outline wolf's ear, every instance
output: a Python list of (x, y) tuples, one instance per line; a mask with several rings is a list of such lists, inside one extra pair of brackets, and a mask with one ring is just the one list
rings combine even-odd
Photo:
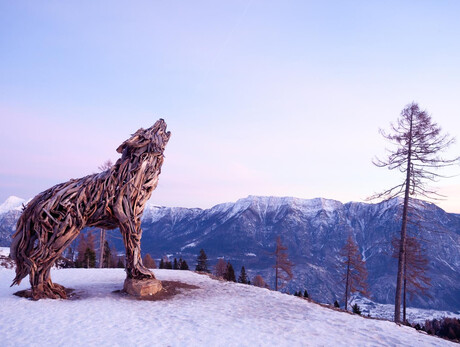
[(145, 141), (145, 137), (143, 136), (145, 132), (144, 128), (140, 128), (128, 139), (123, 142), (116, 150), (118, 153), (122, 153), (125, 148), (128, 147), (135, 148), (140, 147), (143, 145)]

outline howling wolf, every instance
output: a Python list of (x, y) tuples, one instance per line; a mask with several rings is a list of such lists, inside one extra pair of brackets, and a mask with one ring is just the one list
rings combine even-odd
[(145, 130), (141, 128), (116, 149), (122, 156), (109, 170), (59, 184), (41, 193), (28, 203), (18, 221), (17, 230), (13, 237), (10, 253), (16, 264), (16, 275), (12, 285), (20, 283), (28, 274), (32, 289), (31, 295), (33, 299), (48, 298), (66, 298), (65, 287), (51, 281), (50, 270), (54, 263), (84, 227), (97, 227), (105, 229), (119, 228), (122, 234), (126, 250), (126, 268), (127, 278), (137, 279), (154, 278), (153, 273), (143, 266), (141, 259), (140, 242), (142, 232), (140, 219), (146, 203), (157, 185), (164, 157), (163, 153), (171, 134), (166, 131), (166, 122), (161, 118), (151, 127)]

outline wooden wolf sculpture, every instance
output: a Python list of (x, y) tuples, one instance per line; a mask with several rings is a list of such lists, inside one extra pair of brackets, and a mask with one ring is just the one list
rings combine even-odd
[(163, 153), (171, 133), (166, 131), (166, 122), (161, 119), (148, 129), (140, 129), (116, 149), (122, 156), (109, 170), (59, 184), (41, 193), (28, 203), (18, 221), (17, 230), (13, 237), (10, 253), (16, 264), (16, 275), (12, 285), (20, 283), (23, 278), (29, 275), (32, 298), (37, 300), (41, 298), (66, 298), (65, 288), (51, 281), (50, 270), (63, 251), (78, 235), (83, 227), (97, 227), (105, 229), (119, 228), (122, 234), (126, 250), (126, 268), (127, 278), (137, 279), (156, 278), (142, 263), (140, 250), (141, 228), (141, 217), (146, 203), (157, 185), (164, 157)]

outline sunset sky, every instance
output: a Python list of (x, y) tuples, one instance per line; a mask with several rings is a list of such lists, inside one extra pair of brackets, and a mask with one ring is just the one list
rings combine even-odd
[[(460, 1), (142, 1), (132, 2), (116, 1), (0, 1), (0, 204), (10, 195), (29, 198), (58, 183), (92, 173), (107, 159), (117, 160), (117, 146), (140, 127), (149, 127), (160, 117), (165, 119), (172, 133), (158, 187), (150, 202), (160, 205), (205, 208), (251, 195), (295, 196), (301, 198), (324, 197), (344, 202), (361, 200), (402, 180), (401, 173), (372, 166), (372, 157), (384, 155), (387, 144), (377, 132), (396, 120), (404, 106), (413, 101), (418, 102), (444, 130), (460, 140)], [(460, 213), (460, 176), (439, 181), (437, 186), (447, 199), (437, 204), (449, 212)], [(451, 157), (460, 154), (458, 141), (445, 155)], [(460, 174), (459, 165), (443, 174)]]

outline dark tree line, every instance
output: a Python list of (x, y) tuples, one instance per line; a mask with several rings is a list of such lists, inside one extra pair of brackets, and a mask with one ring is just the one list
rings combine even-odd
[(167, 257), (165, 257), (160, 260), (159, 268), (162, 269), (182, 270), (189, 270), (189, 267), (186, 261), (181, 258), (178, 261), (176, 257), (172, 263)]

